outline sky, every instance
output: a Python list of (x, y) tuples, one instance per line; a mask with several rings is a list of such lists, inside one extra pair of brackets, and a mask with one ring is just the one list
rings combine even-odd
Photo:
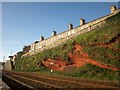
[(80, 18), (83, 18), (87, 21), (85, 22), (89, 22), (93, 20), (106, 15), (110, 13), (110, 6), (112, 5), (116, 5), (118, 8), (118, 3), (116, 2), (2, 2), (2, 6), (0, 2), (0, 7), (2, 7), (2, 15), (0, 14), (2, 18), (2, 30), (0, 30), (0, 33), (2, 33), (2, 42), (0, 42), (2, 46), (2, 51), (0, 47), (0, 52), (1, 56), (0, 57), (0, 61), (3, 61), (3, 57), (7, 58), (9, 55), (13, 55), (22, 50), (22, 49), (25, 45), (29, 45), (35, 41), (39, 41), (41, 35), (45, 37), (46, 38), (50, 37), (52, 35), (52, 31), (57, 31), (57, 33), (60, 33), (64, 31), (68, 30), (68, 24), (71, 23), (73, 24), (73, 27), (75, 27), (79, 26)]
[(119, 2), (119, 0), (0, 0), (3, 2)]

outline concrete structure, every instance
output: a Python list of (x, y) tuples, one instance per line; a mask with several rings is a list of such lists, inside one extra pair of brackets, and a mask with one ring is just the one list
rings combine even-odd
[(71, 23), (68, 25), (68, 29), (73, 29), (73, 25)]
[(0, 64), (0, 72), (3, 68), (3, 66), (1, 61)]
[(3, 66), (2, 64), (3, 67), (2, 70), (5, 70), (10, 71), (14, 68), (15, 64), (15, 61), (16, 55), (12, 56), (9, 56), (9, 60), (5, 60), (7, 61), (3, 62)]
[(58, 33), (55, 31), (54, 31), (52, 32), (52, 36), (54, 36)]
[(15, 65), (15, 60), (16, 56), (15, 55), (13, 56), (9, 56), (11, 63), (11, 64), (12, 70)]
[(114, 13), (116, 10), (117, 9), (115, 5), (111, 5), (110, 9), (111, 7), (111, 13)]
[(35, 50), (37, 49), (39, 41), (36, 41), (32, 43), (31, 46), (30, 51)]
[(10, 60), (6, 60), (6, 61), (3, 67), (3, 70), (11, 71), (12, 69), (12, 65)]
[(40, 41), (43, 41), (44, 39), (44, 37), (42, 35), (40, 38)]
[(43, 39), (43, 36), (40, 40), (40, 41), (35, 42), (31, 44), (31, 48), (29, 53), (23, 55), (23, 56), (32, 55), (41, 51), (55, 47), (63, 43), (69, 39), (71, 39), (76, 36), (82, 34), (93, 30), (99, 27), (103, 27), (101, 26), (105, 25), (106, 22), (105, 21), (106, 19), (115, 15), (119, 13), (120, 11), (120, 9), (116, 9), (116, 8), (113, 4), (111, 7), (111, 12), (110, 14), (97, 19), (87, 23), (86, 24), (84, 19), (80, 19), (80, 25), (77, 27), (73, 28), (73, 25), (70, 23), (68, 26), (68, 30), (65, 31), (59, 34), (56, 34), (55, 30), (53, 33), (52, 31), (52, 37), (45, 39)]
[(82, 17), (80, 20), (80, 25), (84, 25), (85, 23), (85, 21)]

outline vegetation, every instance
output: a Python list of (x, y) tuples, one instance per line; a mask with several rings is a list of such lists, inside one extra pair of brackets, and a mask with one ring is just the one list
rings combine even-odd
[(64, 75), (69, 76), (75, 77), (79, 77), (87, 79), (93, 79), (108, 80), (119, 80), (119, 76), (118, 78), (119, 74), (119, 71), (114, 71), (102, 68), (99, 67), (94, 65), (88, 64), (86, 65), (82, 67), (81, 67), (73, 72), (71, 73), (64, 73)]
[(24, 54), (28, 52), (29, 52), (30, 48), (30, 44), (29, 46), (24, 46), (23, 48), (23, 52)]
[(120, 24), (119, 26), (120, 20), (118, 19), (120, 16), (120, 14), (117, 15), (112, 17), (106, 20), (107, 24), (108, 25), (104, 27), (104, 28), (92, 31), (81, 35), (76, 37), (75, 40), (78, 43), (83, 46), (84, 51), (88, 53), (90, 57), (91, 58), (95, 60), (97, 60), (103, 63), (118, 67), (120, 68), (119, 63), (120, 61), (119, 60), (120, 52), (119, 54), (120, 50)]
[[(58, 46), (54, 48), (43, 51), (35, 55), (27, 57), (21, 58), (17, 58), (16, 60), (16, 64), (14, 70), (19, 71), (32, 71), (30, 72), (37, 71), (47, 71), (49, 70), (41, 66), (42, 67), (38, 66), (41, 64), (41, 61), (50, 58), (55, 60), (62, 59), (60, 60), (65, 60), (66, 62), (70, 62), (70, 60), (68, 54), (70, 52), (72, 53), (74, 49), (73, 41), (82, 46), (84, 52), (88, 53), (88, 54), (90, 58), (101, 62), (107, 65), (109, 65), (113, 67), (117, 67), (120, 68), (119, 64), (120, 62), (119, 56), (120, 56), (120, 35), (120, 14), (118, 14), (106, 20), (106, 25), (101, 28), (99, 28), (90, 32), (77, 36), (71, 40), (67, 41), (59, 46)], [(54, 73), (60, 74), (68, 76), (82, 77), (85, 78), (103, 79), (116, 80), (118, 79), (118, 71), (114, 71), (101, 68), (100, 67), (88, 64), (79, 69), (76, 69), (74, 72), (70, 73), (64, 73), (56, 71)]]

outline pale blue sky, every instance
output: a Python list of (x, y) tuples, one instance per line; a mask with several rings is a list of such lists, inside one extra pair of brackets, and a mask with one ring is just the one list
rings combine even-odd
[(2, 0), (0, 1), (7, 2), (119, 2), (119, 0)]
[(0, 1), (0, 62), (2, 59), (2, 3)]
[[(118, 3), (112, 2), (101, 2), (97, 3), (89, 2), (83, 3), (79, 2), (75, 3), (71, 2), (72, 3), (64, 3), (66, 2), (60, 3), (45, 3), (41, 2), (37, 3), (23, 2), (14, 3), (6, 2), (2, 3), (2, 25), (3, 45), (2, 50), (3, 48), (3, 55), (7, 58), (8, 56), (12, 54), (12, 55), (19, 51), (21, 51), (24, 45), (28, 45), (37, 40), (39, 40), (40, 36), (41, 35), (42, 35), (46, 38), (50, 37), (53, 30), (54, 32), (54, 29), (58, 33), (62, 32), (68, 29), (68, 23), (71, 22), (75, 28), (76, 27), (80, 24), (79, 23), (80, 18), (83, 18), (88, 22), (92, 20), (96, 19), (102, 16), (106, 15), (110, 13), (110, 6), (114, 4), (115, 5), (118, 7)], [(0, 60), (2, 60), (2, 57), (0, 57)]]

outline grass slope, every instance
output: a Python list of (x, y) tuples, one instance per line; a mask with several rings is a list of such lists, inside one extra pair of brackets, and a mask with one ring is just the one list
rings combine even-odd
[[(87, 52), (90, 58), (101, 62), (107, 65), (120, 68), (119, 63), (120, 65), (120, 59), (119, 61), (120, 53), (120, 18), (120, 13), (106, 20), (107, 24), (102, 28), (99, 28), (92, 31), (75, 37), (74, 39), (67, 41), (63, 44), (52, 49), (46, 50), (35, 55), (19, 59), (16, 60), (16, 62), (14, 70), (19, 71), (43, 71), (46, 69), (39, 67), (40, 62), (45, 59), (49, 58), (58, 60), (58, 58), (62, 60), (66, 60), (66, 62), (70, 62), (68, 55), (69, 52), (72, 52), (73, 48), (73, 42), (75, 41), (76, 43), (81, 45), (85, 53), (86, 52)], [(102, 79), (106, 78), (110, 80), (117, 80), (118, 78), (118, 71), (114, 71), (105, 69), (92, 65), (88, 65), (90, 64), (86, 65), (72, 73), (67, 73), (63, 75), (73, 76), (82, 77), (87, 78), (85, 77), (92, 78)], [(80, 73), (83, 72), (82, 74)]]

